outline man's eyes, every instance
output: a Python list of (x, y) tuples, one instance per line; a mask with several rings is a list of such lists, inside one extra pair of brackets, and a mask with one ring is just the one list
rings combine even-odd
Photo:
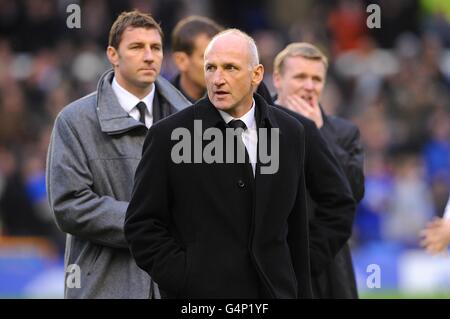
[[(133, 45), (128, 48), (132, 50), (143, 49), (144, 47), (144, 45)], [(161, 51), (162, 49), (162, 47), (160, 46), (151, 46), (151, 50), (154, 51)]]
[(232, 65), (226, 65), (225, 68), (227, 70), (237, 70), (238, 68), (236, 66)]
[[(226, 65), (222, 67), (224, 68), (222, 69), (229, 71), (233, 71), (238, 70), (238, 67), (237, 67), (233, 65)], [(217, 69), (217, 67), (212, 65), (207, 65), (206, 67), (205, 65), (205, 70), (208, 71), (213, 71)]]

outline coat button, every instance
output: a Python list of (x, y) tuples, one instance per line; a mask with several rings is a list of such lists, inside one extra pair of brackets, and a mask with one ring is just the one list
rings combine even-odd
[(240, 188), (244, 188), (245, 186), (245, 182), (242, 180), (238, 180), (238, 182), (237, 183)]

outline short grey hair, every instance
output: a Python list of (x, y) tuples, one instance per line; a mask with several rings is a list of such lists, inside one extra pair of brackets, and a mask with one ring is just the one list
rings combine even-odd
[(258, 65), (259, 63), (259, 55), (257, 47), (255, 42), (253, 38), (246, 33), (240, 30), (235, 28), (231, 28), (220, 32), (214, 36), (208, 45), (205, 51), (205, 53), (209, 51), (213, 43), (216, 39), (225, 35), (231, 34), (244, 38), (247, 42), (249, 50), (250, 58), (250, 67), (252, 68)]

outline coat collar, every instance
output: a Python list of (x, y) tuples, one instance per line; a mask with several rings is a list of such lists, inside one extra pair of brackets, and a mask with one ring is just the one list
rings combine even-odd
[[(104, 132), (111, 135), (116, 134), (120, 134), (141, 126), (144, 127), (142, 123), (135, 121), (120, 105), (111, 85), (114, 74), (113, 70), (107, 70), (100, 79), (97, 90), (97, 103), (96, 107), (101, 129)], [(162, 77), (158, 76), (155, 82), (155, 97), (157, 93), (162, 97), (178, 111), (187, 107), (191, 104), (187, 99), (166, 80)]]

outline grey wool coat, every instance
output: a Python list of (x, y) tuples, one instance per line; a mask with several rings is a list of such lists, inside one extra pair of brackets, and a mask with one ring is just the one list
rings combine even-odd
[[(67, 234), (65, 257), (66, 278), (65, 283), (65, 298), (152, 298), (159, 296), (158, 288), (147, 274), (137, 266), (129, 251), (124, 235), (124, 219), (131, 195), (135, 170), (141, 158), (142, 148), (147, 130), (144, 125), (130, 117), (119, 104), (111, 86), (114, 74), (111, 69), (100, 78), (97, 91), (66, 106), (56, 118), (47, 157), (47, 189), (49, 201), (58, 227)], [(156, 119), (165, 117), (186, 107), (190, 104), (178, 90), (162, 77), (158, 77), (155, 83), (156, 87), (157, 106), (153, 106)], [(77, 285), (75, 267), (69, 265), (78, 265), (80, 272), (79, 289)]]

